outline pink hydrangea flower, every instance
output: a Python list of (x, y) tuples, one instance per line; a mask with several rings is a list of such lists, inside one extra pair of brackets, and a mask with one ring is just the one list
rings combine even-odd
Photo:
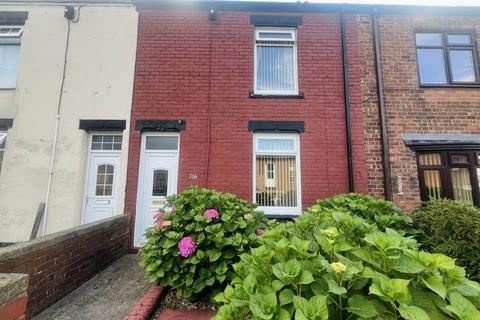
[(197, 246), (195, 242), (190, 236), (186, 236), (181, 239), (178, 246), (179, 250), (179, 255), (185, 258), (187, 258), (193, 255), (196, 251)]
[(154, 218), (155, 224), (160, 225), (161, 221), (161, 218), (162, 220), (164, 214), (162, 213), (164, 212), (160, 211), (156, 214), (155, 214), (153, 218)]
[(204, 212), (204, 217), (214, 219), (219, 219), (219, 214), (217, 210), (213, 209), (209, 209)]
[(264, 234), (264, 230), (260, 229), (257, 229), (256, 231), (256, 235), (260, 236)]

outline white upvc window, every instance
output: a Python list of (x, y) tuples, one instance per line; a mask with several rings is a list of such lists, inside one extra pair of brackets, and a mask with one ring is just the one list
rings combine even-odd
[(0, 26), (0, 89), (13, 89), (16, 87), (17, 73), (17, 69), (20, 51), (20, 41), (23, 30), (23, 26)]
[(254, 133), (253, 168), (253, 191), (254, 197), (253, 201), (258, 205), (259, 210), (263, 211), (268, 215), (297, 215), (301, 213), (300, 153), (299, 134), (278, 133), (280, 134)]
[(254, 68), (254, 93), (264, 95), (294, 95), (298, 94), (297, 58), (296, 29), (290, 28), (255, 28), (255, 35)]
[(0, 172), (1, 170), (4, 154), (5, 148), (6, 143), (7, 133), (5, 132), (0, 132)]

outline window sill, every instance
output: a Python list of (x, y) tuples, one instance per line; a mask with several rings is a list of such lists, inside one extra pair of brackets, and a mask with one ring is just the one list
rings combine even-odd
[(434, 88), (471, 88), (476, 89), (480, 88), (480, 83), (478, 84), (437, 84), (439, 85), (434, 84), (430, 85), (426, 84), (420, 84), (420, 88), (427, 88), (425, 89)]
[(252, 91), (249, 92), (249, 96), (250, 98), (263, 99), (304, 99), (304, 93), (302, 92), (297, 93), (299, 94), (261, 94), (255, 93)]

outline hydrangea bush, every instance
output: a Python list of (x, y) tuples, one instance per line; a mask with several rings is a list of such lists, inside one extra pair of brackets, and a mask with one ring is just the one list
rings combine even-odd
[(259, 245), (260, 241), (259, 235), (266, 226), (263, 213), (255, 211), (255, 207), (231, 194), (220, 193), (212, 190), (193, 187), (177, 195), (167, 197), (167, 205), (155, 216), (156, 225), (148, 230), (146, 234), (147, 241), (141, 246), (139, 253), (142, 258), (141, 265), (149, 275), (150, 281), (165, 286), (170, 286), (175, 289), (178, 297), (188, 297), (214, 293), (224, 289), (226, 280), (230, 280), (233, 274), (232, 265), (240, 260), (240, 255)]
[(442, 254), (432, 254), (419, 250), (419, 245), (415, 239), (391, 228), (371, 223), (372, 219), (364, 218), (355, 213), (356, 209), (340, 210), (326, 206), (315, 206), (293, 222), (277, 225), (262, 236), (263, 245), (243, 254), (240, 261), (233, 266), (236, 275), (222, 293), (216, 295), (215, 300), (222, 305), (214, 320), (248, 319), (311, 320), (342, 320), (353, 319), (392, 320), (396, 319), (417, 320), (441, 320), (450, 319), (471, 320), (480, 319), (479, 302), (480, 284), (465, 278), (465, 269), (456, 265), (454, 259)]

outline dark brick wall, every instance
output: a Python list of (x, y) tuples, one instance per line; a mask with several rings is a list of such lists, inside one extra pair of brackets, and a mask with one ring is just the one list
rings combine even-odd
[[(411, 210), (420, 200), (415, 153), (405, 146), (400, 135), (404, 133), (423, 133), (476, 134), (480, 133), (480, 88), (423, 88), (419, 87), (414, 36), (415, 30), (422, 29), (445, 30), (475, 30), (477, 35), (477, 43), (480, 39), (480, 17), (428, 16), (379, 16), (381, 36), (383, 75), (384, 80), (389, 153), (391, 162), (393, 199), (399, 205), (406, 210)], [(378, 111), (378, 103), (375, 91), (375, 77), (371, 18), (367, 16), (360, 16), (358, 21), (362, 52), (362, 87), (365, 133), (365, 143), (367, 155), (367, 166), (369, 186), (369, 192), (377, 196), (383, 196), (383, 180)], [(402, 179), (403, 195), (398, 194), (396, 179), (399, 175)]]
[(122, 256), (126, 254), (129, 241), (129, 229), (130, 219), (128, 215), (122, 215), (110, 219), (42, 237), (35, 240), (0, 249), (0, 273), (23, 273), (29, 275), (27, 312), (29, 316), (35, 315), (67, 294), (78, 287), (84, 282)]
[[(348, 191), (348, 179), (341, 51), (340, 16), (333, 14), (303, 14), (303, 25), (298, 28), (298, 58), (299, 90), (305, 93), (305, 99), (249, 99), (249, 91), (253, 89), (254, 37), (254, 28), (250, 23), (251, 12), (219, 12), (219, 23), (208, 22), (206, 12), (140, 10), (140, 16), (136, 71), (132, 114), (126, 208), (128, 212), (135, 214), (141, 134), (133, 128), (137, 119), (187, 119), (187, 130), (181, 132), (180, 143), (179, 192), (193, 184), (204, 186), (234, 193), (248, 200), (252, 201), (252, 135), (247, 128), (249, 120), (288, 120), (305, 122), (305, 133), (301, 134), (301, 174), (303, 207), (308, 207), (317, 199)], [(356, 188), (363, 193), (367, 191), (360, 90), (360, 68), (352, 65), (352, 111)], [(358, 64), (357, 33), (349, 34), (349, 57), (351, 65)], [(348, 17), (348, 29), (355, 28), (355, 17)], [(210, 149), (208, 145), (208, 109), (210, 109)], [(209, 175), (206, 179), (207, 157), (209, 152)], [(192, 172), (198, 176), (198, 180), (189, 180)], [(270, 13), (253, 13), (263, 15)]]

